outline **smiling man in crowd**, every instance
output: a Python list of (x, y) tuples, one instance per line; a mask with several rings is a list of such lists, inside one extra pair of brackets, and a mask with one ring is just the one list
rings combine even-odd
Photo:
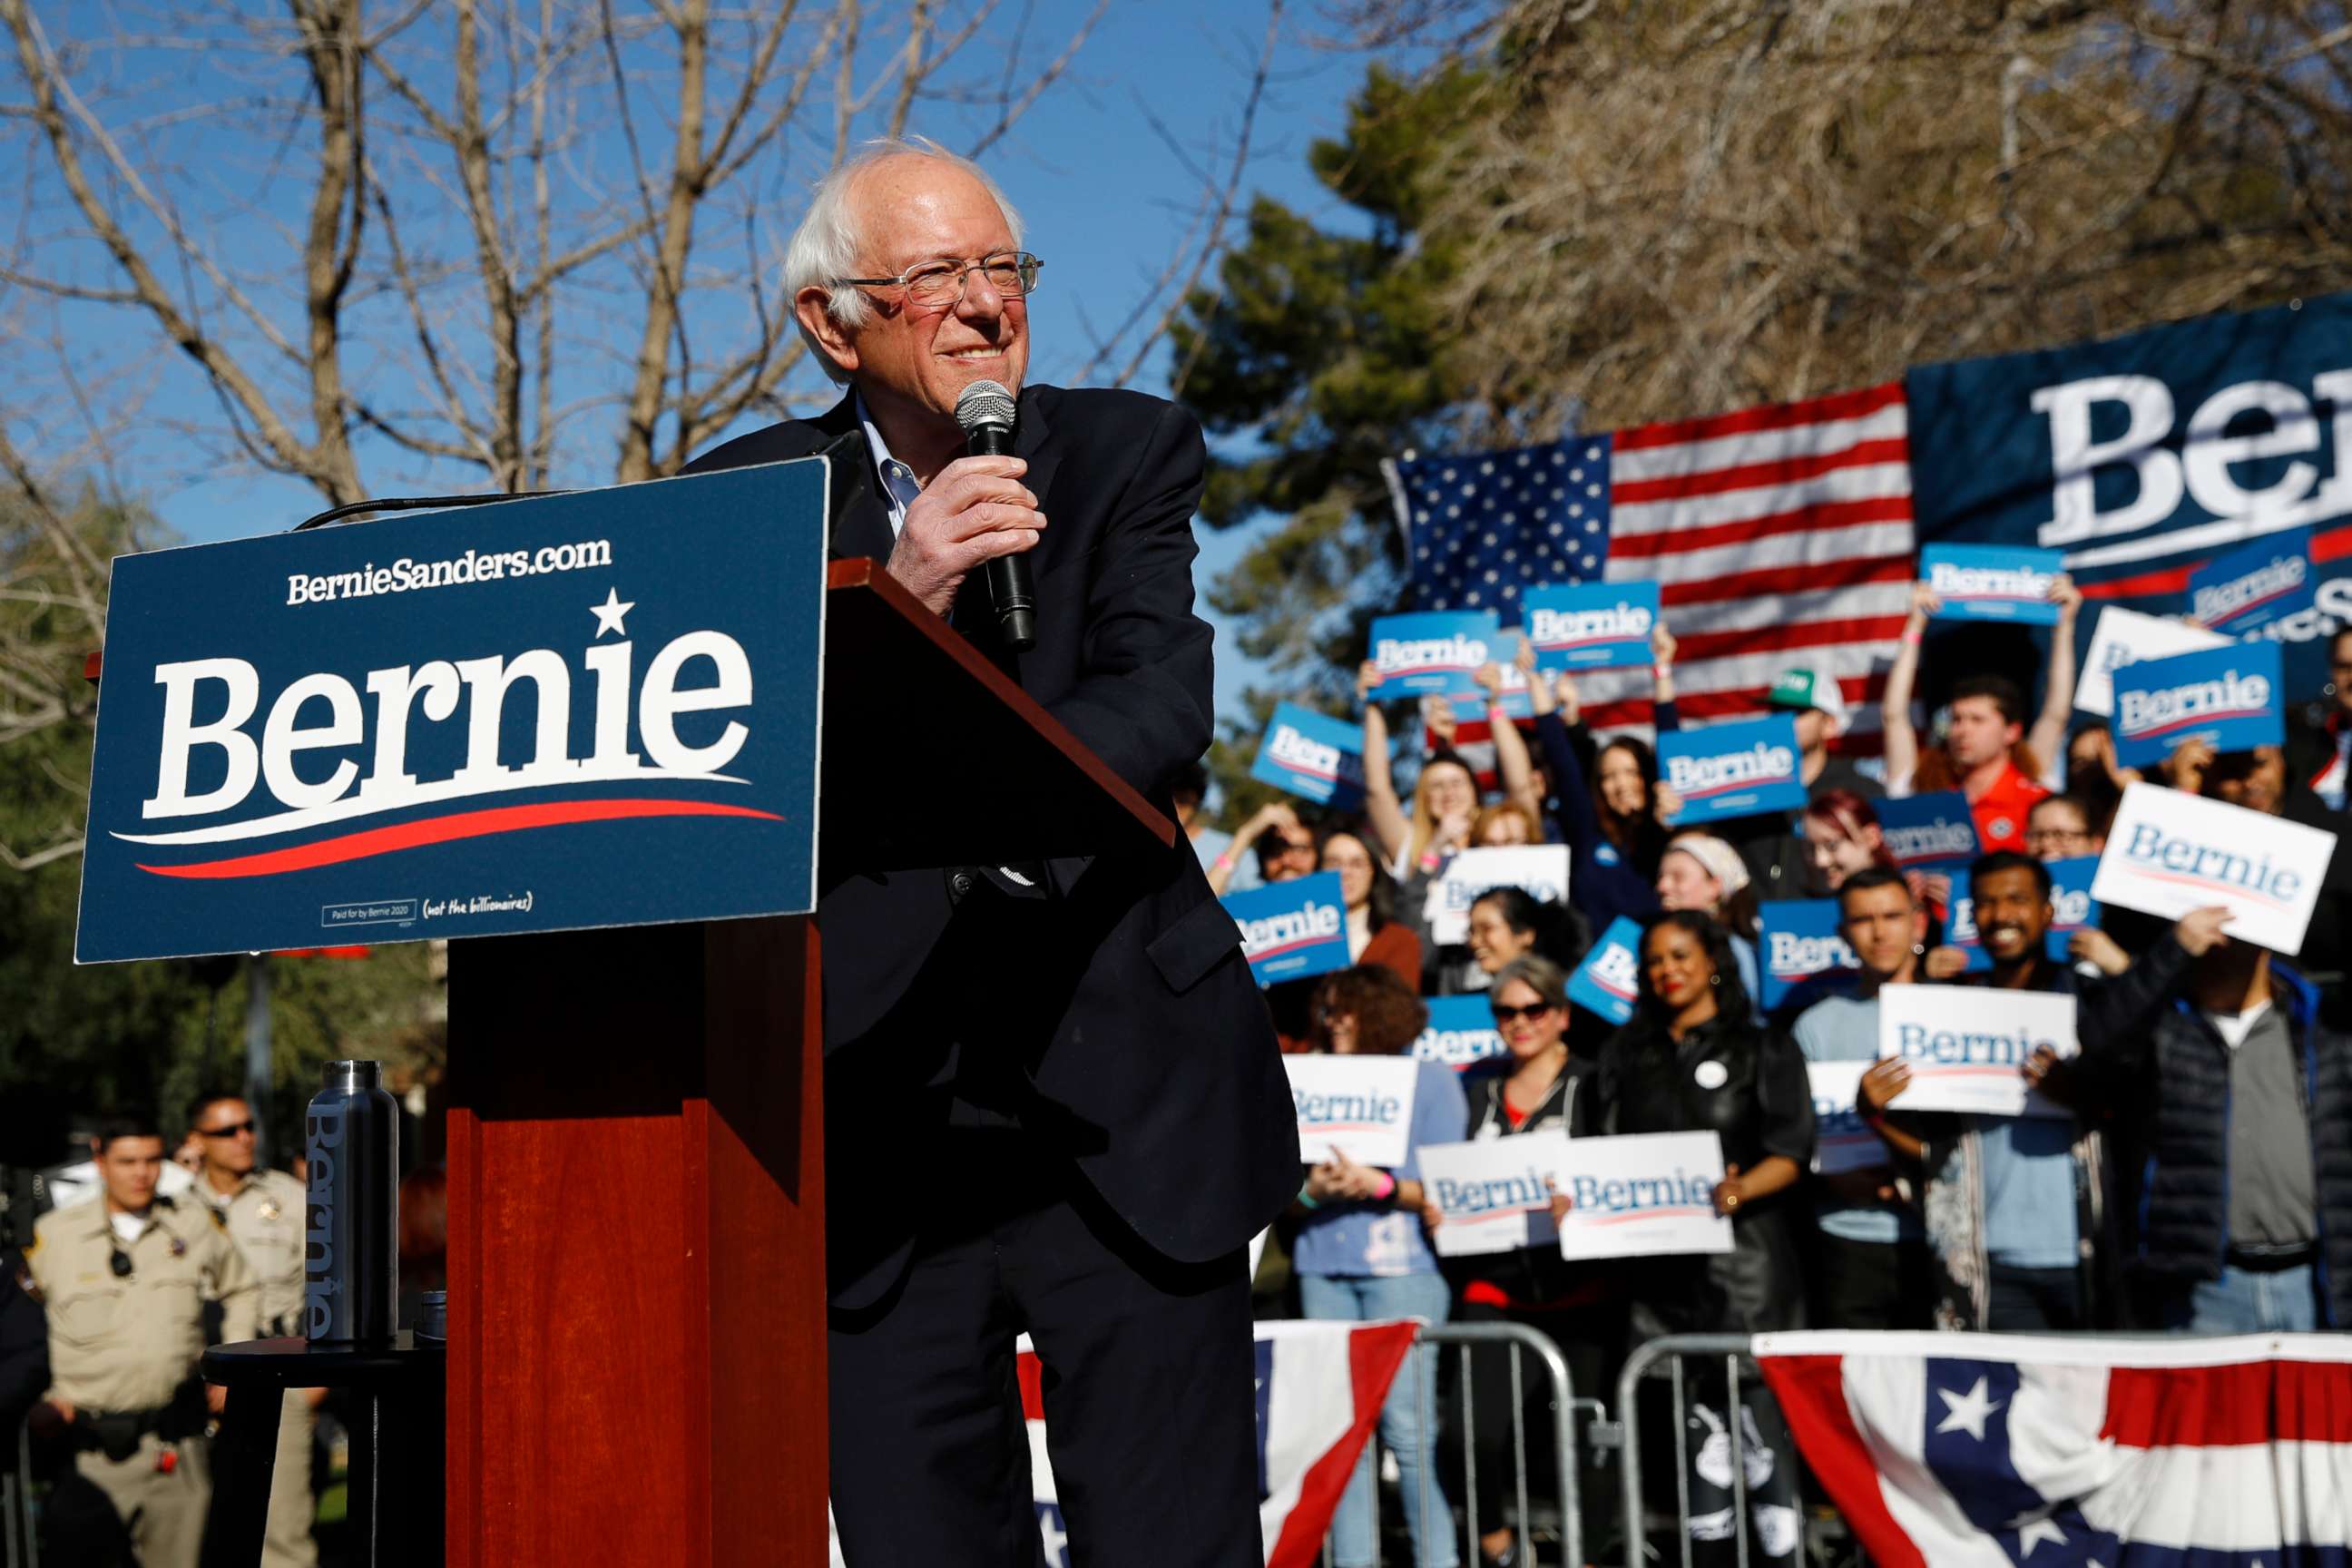
[[(1040, 1551), (1014, 1341), (1030, 1332), (1042, 1367), (1048, 1447), (1073, 1560), (1104, 1564), (1254, 1568), (1261, 1562), (1255, 1376), (1245, 1244), (1284, 1207), (1299, 1183), (1294, 1112), (1264, 1001), (1189, 844), (1160, 845), (1137, 828), (1075, 858), (853, 874), (829, 867), (818, 910), (824, 966), (833, 1504), (852, 1567), (1029, 1563)], [(1028, 297), (1041, 275), (1014, 210), (977, 166), (926, 143), (871, 146), (824, 179), (788, 251), (787, 281), (804, 338), (846, 394), (826, 415), (756, 430), (704, 457), (698, 470), (826, 454), (831, 460), (831, 554), (872, 557), (929, 613), (950, 622), (1129, 785), (1172, 816), (1172, 789), (1211, 742), (1212, 632), (1192, 612), (1193, 514), (1204, 483), (1205, 448), (1196, 422), (1167, 402), (1133, 393), (1027, 386)], [(1019, 654), (997, 643), (982, 564), (1017, 552), (1033, 563), (1038, 640)], [(968, 456), (954, 410), (965, 388), (984, 378), (1018, 395), (1012, 456)], [(955, 810), (956, 779), (941, 774), (940, 809)]]

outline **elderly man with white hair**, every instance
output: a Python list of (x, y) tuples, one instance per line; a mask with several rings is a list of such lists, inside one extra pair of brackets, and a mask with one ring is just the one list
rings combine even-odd
[[(1014, 1339), (1032, 1335), (1040, 1363), (1049, 1453), (1072, 1561), (1121, 1565), (1260, 1563), (1255, 1372), (1244, 1249), (1299, 1182), (1294, 1115), (1268, 1016), (1226, 916), (1181, 837), (1170, 847), (1105, 842), (1094, 855), (1025, 867), (965, 866), (862, 877), (828, 869), (818, 914), (824, 963), (833, 1500), (850, 1568), (1034, 1563), (1041, 1549)], [(1027, 385), (1028, 296), (1040, 277), (1013, 208), (979, 168), (934, 146), (874, 145), (824, 179), (790, 249), (788, 282), (804, 338), (847, 395), (828, 414), (744, 435), (697, 461), (700, 469), (826, 455), (831, 460), (831, 553), (876, 558), (932, 613), (946, 616), (1111, 767), (1171, 816), (1171, 787), (1211, 741), (1212, 632), (1192, 612), (1193, 517), (1206, 463), (1198, 425), (1172, 405), (1139, 394)], [(1013, 552), (1030, 556), (1038, 618), (1034, 649), (1000, 647), (981, 567)], [(1018, 394), (1011, 456), (969, 456), (953, 412), (964, 387), (984, 378)], [(941, 775), (942, 809), (953, 810), (954, 776)]]

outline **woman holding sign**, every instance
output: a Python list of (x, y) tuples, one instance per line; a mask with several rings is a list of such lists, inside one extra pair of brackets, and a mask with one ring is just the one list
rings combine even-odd
[[(1782, 1033), (1756, 1026), (1727, 933), (1703, 913), (1683, 910), (1658, 917), (1643, 934), (1635, 1016), (1609, 1042), (1596, 1084), (1599, 1131), (1613, 1134), (1713, 1131), (1722, 1142), (1726, 1175), (1712, 1193), (1715, 1210), (1733, 1222), (1733, 1249), (1727, 1254), (1643, 1259), (1627, 1267), (1636, 1340), (1681, 1333), (1752, 1333), (1803, 1327), (1803, 1281), (1798, 1249), (1800, 1213), (1793, 1189), (1812, 1153), (1815, 1121), (1802, 1055)], [(1706, 1458), (1707, 1441), (1740, 1421), (1755, 1547), (1767, 1559), (1792, 1557), (1800, 1542), (1793, 1452), (1776, 1405), (1759, 1384), (1743, 1387), (1736, 1409), (1720, 1383), (1702, 1378), (1688, 1410), (1689, 1529), (1697, 1562), (1732, 1558), (1738, 1542), (1710, 1530), (1710, 1516), (1728, 1521), (1734, 1500), (1727, 1475)]]
[[(1489, 991), (1489, 1005), (1507, 1055), (1465, 1074), (1473, 1141), (1589, 1132), (1580, 1088), (1588, 1084), (1591, 1064), (1569, 1053), (1567, 978), (1559, 965), (1530, 952), (1502, 964)], [(1561, 1348), (1578, 1389), (1605, 1388), (1615, 1373), (1609, 1361), (1622, 1334), (1622, 1317), (1605, 1278), (1591, 1266), (1561, 1258), (1555, 1231), (1546, 1222), (1516, 1249), (1448, 1257), (1446, 1271), (1460, 1293), (1456, 1318), (1465, 1322), (1512, 1322), (1537, 1329)], [(1472, 1357), (1469, 1372), (1473, 1408), (1490, 1413), (1471, 1434), (1476, 1448), (1476, 1518), (1492, 1525), (1481, 1534), (1481, 1551), (1487, 1562), (1511, 1562), (1517, 1535), (1504, 1521), (1515, 1425), (1507, 1415), (1515, 1402), (1526, 1405), (1529, 1474), (1549, 1474), (1549, 1381), (1538, 1381), (1532, 1359), (1523, 1361), (1516, 1387), (1508, 1357), (1490, 1354)], [(1588, 1502), (1605, 1502), (1609, 1487), (1596, 1482), (1584, 1489)], [(1606, 1510), (1595, 1509), (1587, 1519), (1588, 1540), (1604, 1524)], [(1433, 1232), (1444, 1220), (1433, 1203), (1423, 1213)]]
[[(1415, 1080), (1407, 1162), (1391, 1172), (1356, 1164), (1335, 1149), (1331, 1159), (1309, 1169), (1294, 1210), (1303, 1215), (1291, 1253), (1306, 1317), (1331, 1321), (1446, 1320), (1451, 1294), (1421, 1227), (1423, 1194), (1414, 1156), (1423, 1145), (1459, 1142), (1465, 1133), (1465, 1099), (1459, 1078), (1441, 1062), (1423, 1061)], [(1449, 1506), (1440, 1489), (1432, 1434), (1419, 1428), (1419, 1410), (1435, 1407), (1433, 1354), (1415, 1353), (1391, 1384), (1380, 1415), (1381, 1439), (1399, 1459), (1404, 1510), (1419, 1568), (1456, 1568)], [(1337, 1055), (1397, 1055), (1409, 1048), (1427, 1019), (1427, 1010), (1404, 981), (1378, 963), (1361, 963), (1325, 978), (1315, 994), (1313, 1048)], [(1330, 1538), (1336, 1568), (1369, 1568), (1378, 1561), (1371, 1445), (1367, 1444), (1340, 1501)], [(1423, 1493), (1432, 1513), (1423, 1520)]]

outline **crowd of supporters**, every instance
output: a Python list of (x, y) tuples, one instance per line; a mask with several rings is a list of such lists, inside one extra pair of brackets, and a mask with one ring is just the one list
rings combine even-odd
[[(1413, 1148), (1523, 1134), (1715, 1131), (1727, 1162), (1714, 1206), (1732, 1221), (1735, 1248), (1723, 1256), (1576, 1264), (1549, 1246), (1470, 1258), (1442, 1257), (1413, 1163), (1376, 1171), (1339, 1159), (1308, 1169), (1258, 1278), (1268, 1309), (1319, 1318), (1509, 1321), (1540, 1329), (1566, 1352), (1580, 1391), (1610, 1389), (1630, 1347), (1659, 1334), (1811, 1328), (2231, 1332), (2311, 1330), (2352, 1324), (2352, 1045), (2339, 1030), (2346, 857), (2336, 856), (2301, 953), (2272, 952), (2231, 934), (2226, 910), (2200, 910), (2172, 922), (2111, 907), (2052, 956), (2053, 861), (2098, 855), (2125, 788), (2144, 775), (2119, 766), (2107, 724), (2074, 710), (2077, 595), (2062, 577), (2034, 712), (2013, 676), (1967, 668), (1972, 638), (1937, 637), (1939, 706), (1924, 731), (1915, 707), (1934, 597), (1917, 589), (1869, 746), (1852, 746), (1853, 705), (1830, 669), (1794, 664), (1771, 685), (1769, 705), (1794, 714), (1806, 807), (1686, 829), (1645, 737), (1591, 731), (1571, 678), (1526, 670), (1532, 723), (1493, 722), (1493, 789), (1454, 745), (1446, 704), (1423, 700), (1424, 752), (1407, 793), (1394, 775), (1390, 713), (1364, 700), (1362, 812), (1325, 818), (1277, 803), (1223, 836), (1207, 826), (1190, 791), (1188, 828), (1218, 891), (1331, 869), (1343, 886), (1351, 968), (1268, 990), (1286, 1050), (1410, 1054), (1433, 996), (1486, 994), (1502, 1051), (1465, 1069), (1424, 1062), (1412, 1120)], [(2007, 1117), (1906, 1110), (1906, 1066), (1879, 1058), (1881, 987), (1927, 984), (2074, 997), (2079, 1055), (2036, 1055), (2020, 1071), (2060, 1113)], [(2288, 713), (2288, 744), (2223, 755), (2191, 741), (2144, 780), (2341, 834), (2352, 729), (2352, 629), (2331, 641), (2335, 682)], [(1727, 1475), (1696, 1458), (1736, 1420), (1749, 1453), (1748, 1552), (1782, 1561), (1798, 1550), (1796, 1461), (1770, 1402), (1716, 1387), (1696, 1390), (1687, 1524), (1700, 1558), (1737, 1555)], [(1506, 888), (1478, 899), (1464, 942), (1440, 945), (1423, 919), (1430, 885), (1465, 847), (1563, 844), (1572, 868), (1564, 907)], [(1859, 969), (1802, 986), (1767, 1013), (1759, 974), (1759, 899), (1828, 899)], [(1943, 875), (1899, 868), (1878, 821), (1884, 799), (1955, 788), (1966, 795), (1980, 853)], [(1868, 1060), (1852, 1111), (1879, 1142), (1874, 1163), (1819, 1174), (1808, 1063)], [(1634, 1014), (1620, 1026), (1570, 1002), (1568, 978), (1597, 934), (1621, 916), (1641, 924)], [(1437, 1436), (1416, 1429), (1423, 1392), (1401, 1378), (1381, 1431), (1400, 1462), (1418, 1563), (1450, 1568), (1457, 1552), (1443, 1528), (1423, 1531), (1419, 1484)], [(1371, 1561), (1369, 1458), (1343, 1506), (1333, 1545), (1340, 1568)], [(1655, 730), (1676, 729), (1671, 637), (1655, 635)], [(1480, 1521), (1502, 1521), (1505, 1454), (1477, 1463)], [(1477, 1543), (1486, 1563), (1513, 1563), (1524, 1543), (1498, 1526)], [(1950, 940), (1955, 903), (1972, 900), (1976, 963)], [(1520, 1395), (1500, 1380), (1472, 1391), (1487, 1412)], [(1507, 1445), (1509, 1425), (1492, 1421), (1468, 1440)]]

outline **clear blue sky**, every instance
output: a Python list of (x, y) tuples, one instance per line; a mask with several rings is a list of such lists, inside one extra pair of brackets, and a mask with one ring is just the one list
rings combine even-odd
[[(1210, 0), (1182, 6), (1118, 0), (1071, 69), (987, 160), (1029, 221), (1029, 246), (1049, 261), (1034, 309), (1033, 380), (1067, 381), (1090, 354), (1086, 321), (1106, 331), (1127, 315), (1173, 251), (1201, 190), (1196, 178), (1150, 128), (1147, 110), (1166, 126), (1193, 159), (1223, 174), (1230, 161), (1247, 79), (1267, 26), (1264, 0)], [(1346, 99), (1363, 77), (1365, 55), (1319, 46), (1309, 34), (1324, 26), (1318, 8), (1295, 6), (1285, 16), (1271, 81), (1260, 104), (1240, 205), (1262, 192), (1335, 224), (1348, 216), (1305, 172), (1307, 144), (1341, 128)], [(127, 470), (155, 477), (148, 498), (180, 537), (199, 542), (286, 528), (320, 503), (306, 486), (249, 472), (208, 472), (159, 425), (146, 425)], [(153, 361), (160, 377), (185, 377), (189, 384), (155, 394), (163, 412), (184, 406), (192, 418), (212, 416), (209, 400), (176, 355), (158, 351)], [(1234, 560), (1261, 524), (1220, 534), (1202, 530), (1199, 581), (1205, 585)], [(1085, 0), (1037, 0), (1030, 36), (1059, 44), (1088, 7)], [(1220, 710), (1234, 708), (1247, 675), (1220, 627)], [(1168, 375), (1162, 353), (1131, 384), (1146, 391), (1164, 391)], [(608, 470), (557, 473), (557, 484), (605, 483)], [(919, 113), (914, 126), (955, 142), (952, 121), (926, 124)], [(369, 481), (382, 491), (389, 464), (370, 468)]]

